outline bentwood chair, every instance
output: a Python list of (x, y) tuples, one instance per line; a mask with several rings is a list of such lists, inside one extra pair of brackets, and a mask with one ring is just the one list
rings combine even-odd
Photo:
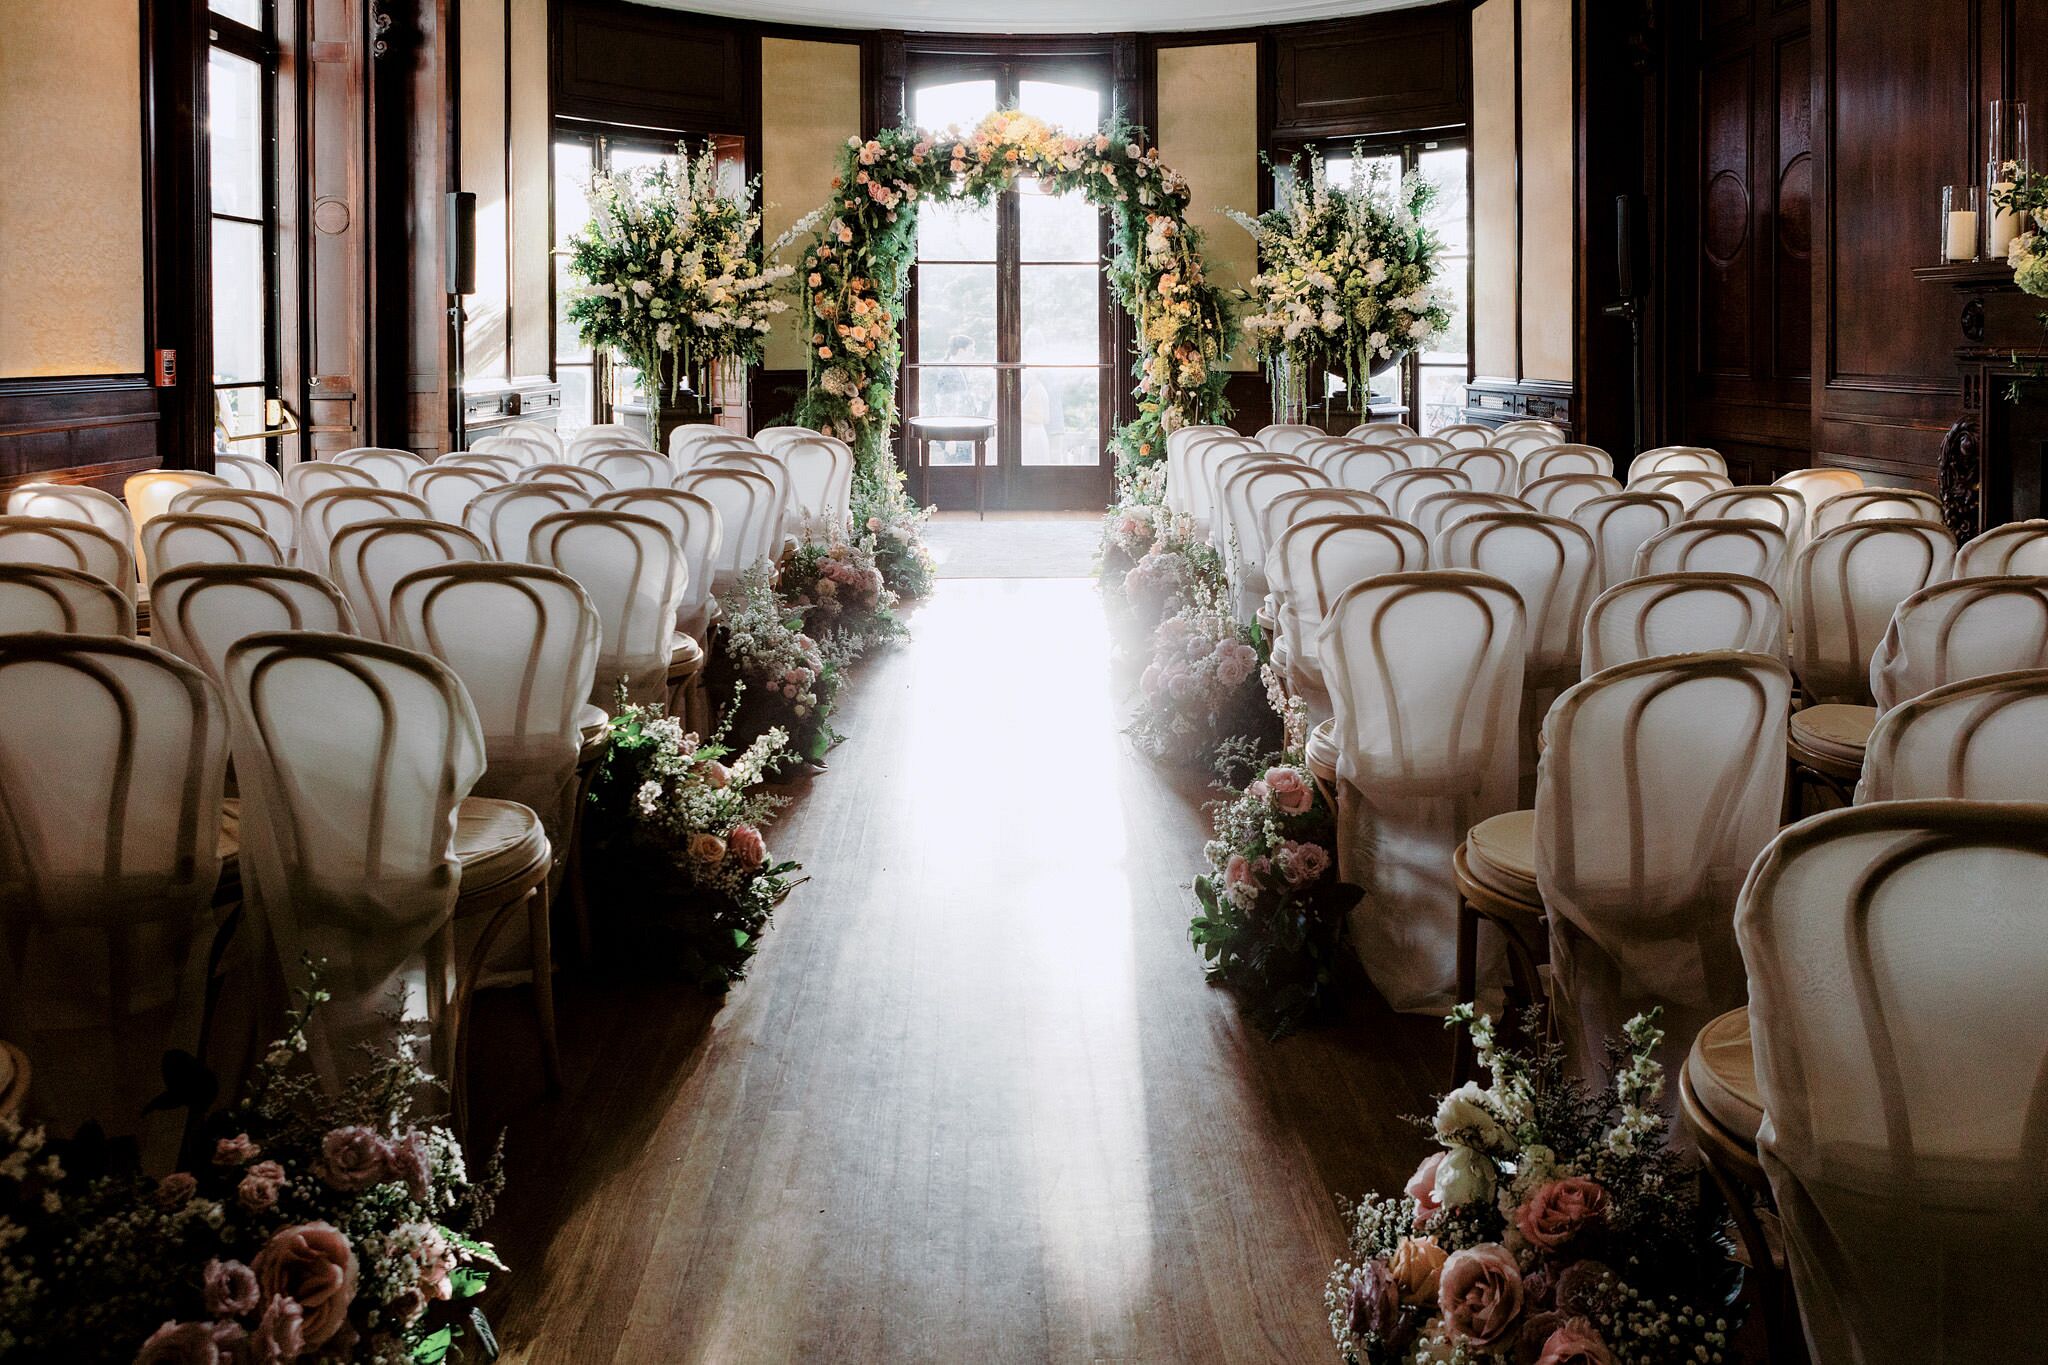
[(701, 669), (704, 654), (688, 636), (677, 635), (676, 622), (687, 579), (682, 549), (661, 520), (631, 512), (593, 509), (550, 514), (536, 522), (530, 533), (529, 561), (557, 569), (583, 586), (601, 622), (601, 644), (590, 702), (608, 710), (622, 687), (627, 702), (666, 704), (679, 668), (685, 669), (684, 678)]
[(1774, 481), (1776, 485), (1793, 489), (1808, 503), (1810, 528), (1813, 514), (1824, 501), (1839, 493), (1859, 489), (1865, 486), (1865, 481), (1860, 473), (1853, 470), (1831, 467), (1815, 467), (1791, 471)]
[(823, 434), (812, 428), (793, 425), (777, 425), (763, 428), (753, 434), (754, 441), (765, 450), (775, 450), (788, 440)]
[(1435, 436), (1450, 443), (1455, 449), (1462, 450), (1489, 447), (1492, 443), (1493, 429), (1479, 424), (1453, 424), (1436, 429)]
[(465, 509), (462, 524), (491, 547), (497, 560), (525, 561), (532, 527), (543, 517), (558, 512), (588, 509), (594, 503), (591, 495), (566, 483), (512, 483), (488, 490), (474, 498)]
[(1625, 491), (1591, 497), (1572, 508), (1568, 518), (1587, 531), (1594, 542), (1598, 588), (1610, 588), (1632, 576), (1636, 554), (1643, 544), (1681, 519), (1685, 509), (1674, 497)]
[(1960, 548), (1953, 571), (1956, 577), (2023, 574), (2028, 575), (2048, 575), (2048, 519), (2034, 519), (2004, 524), (1985, 531)]
[[(1428, 568), (1429, 546), (1422, 533), (1410, 524), (1382, 513), (1328, 513), (1295, 521), (1277, 536), (1267, 564), (1276, 592), (1276, 640), (1271, 658), (1291, 694), (1306, 701), (1313, 724), (1327, 719), (1331, 712), (1328, 688), (1319, 653), (1320, 626), (1336, 600), (1354, 584), (1379, 575)], [(1334, 808), (1334, 788), (1325, 791)]]
[(283, 477), (278, 468), (265, 459), (216, 452), (214, 459), (214, 473), (228, 484), (243, 489), (283, 496), (285, 492)]
[(283, 494), (235, 487), (191, 488), (173, 498), (169, 507), (173, 514), (229, 518), (243, 522), (260, 530), (275, 544), (287, 563), (295, 562), (298, 539), (298, 508)]
[[(1311, 462), (1329, 476), (1334, 486), (1370, 490), (1389, 475), (1415, 467), (1405, 453), (1392, 447), (1367, 445), (1353, 442), (1343, 448), (1319, 454)], [(1471, 474), (1463, 474), (1470, 481)]]
[(1684, 572), (1732, 573), (1755, 578), (1781, 589), (1785, 578), (1788, 549), (1786, 532), (1769, 522), (1753, 519), (1692, 520), (1688, 518), (1644, 542), (1637, 553), (1634, 576)]
[(1886, 487), (1868, 487), (1835, 494), (1816, 505), (1812, 518), (1812, 531), (1817, 535), (1854, 521), (1885, 519), (1923, 520), (1939, 522), (1944, 521), (1944, 508), (1939, 497), (1918, 490)]
[(2048, 576), (2002, 576), (1935, 581), (1899, 603), (1872, 658), (1869, 676), (1874, 705), (1881, 714), (1915, 696), (1950, 683), (1984, 675), (2048, 667)]
[(100, 489), (82, 485), (29, 482), (7, 492), (4, 507), (7, 515), (36, 517), (90, 523), (128, 547), (132, 562), (135, 545), (135, 524), (127, 507), (120, 499)]
[(323, 460), (306, 460), (286, 467), (283, 474), (286, 496), (302, 508), (309, 498), (318, 493), (337, 488), (355, 488), (374, 489), (378, 487), (376, 480), (368, 471)]
[(1612, 476), (1614, 472), (1613, 458), (1601, 448), (1584, 444), (1562, 443), (1545, 447), (1530, 453), (1521, 461), (1521, 476), (1525, 483), (1560, 474), (1589, 474)]
[(777, 547), (782, 505), (774, 480), (757, 470), (738, 466), (706, 465), (679, 476), (675, 484), (679, 490), (701, 496), (716, 509), (722, 529), (711, 591), (718, 593), (729, 592), (747, 570), (771, 561)]
[(487, 467), (438, 462), (414, 472), (409, 478), (407, 490), (427, 503), (434, 520), (461, 525), (470, 502), (491, 488), (502, 486), (508, 481)]
[(855, 462), (851, 447), (835, 438), (804, 432), (779, 441), (773, 451), (790, 470), (791, 496), (796, 517), (810, 525), (830, 531), (842, 531), (850, 525), (852, 513), (852, 490)]
[(1480, 492), (1515, 494), (1521, 485), (1522, 475), (1520, 464), (1510, 452), (1481, 445), (1458, 447), (1438, 461), (1438, 467), (1455, 470), (1464, 473), (1471, 481), (1473, 489)]
[(607, 478), (590, 467), (562, 462), (547, 461), (524, 466), (514, 477), (514, 483), (553, 483), (564, 484), (575, 488), (592, 498), (613, 490), (614, 486)]
[(153, 581), (162, 571), (189, 563), (248, 563), (283, 566), (286, 554), (262, 528), (235, 517), (171, 511), (143, 523), (139, 534), (144, 557)]
[(1587, 472), (1548, 475), (1534, 480), (1525, 479), (1518, 496), (1538, 513), (1569, 518), (1580, 505), (1593, 499), (1623, 492), (1622, 485), (1610, 475)]
[(1727, 475), (1707, 470), (1667, 470), (1642, 476), (1631, 483), (1630, 487), (1639, 491), (1665, 494), (1676, 498), (1689, 509), (1707, 496), (1734, 487)]
[(1449, 491), (1471, 491), (1471, 478), (1460, 471), (1432, 467), (1414, 468), (1410, 467), (1387, 475), (1373, 485), (1371, 491), (1387, 505), (1395, 516), (1412, 521), (1416, 508), (1423, 499), (1433, 494)]
[(416, 453), (405, 449), (376, 447), (359, 447), (340, 452), (333, 457), (334, 464), (360, 469), (369, 474), (381, 488), (401, 492), (409, 491), (409, 479), (414, 472), (427, 466), (428, 462)]
[(338, 532), (329, 551), (329, 578), (342, 590), (366, 636), (392, 641), (392, 593), (400, 581), (413, 571), (437, 564), (476, 563), (489, 559), (492, 553), (479, 536), (460, 526), (417, 518), (383, 518), (354, 523)]
[(301, 537), (299, 560), (302, 566), (323, 574), (329, 572), (329, 548), (342, 527), (361, 521), (392, 518), (432, 519), (432, 510), (424, 500), (412, 494), (377, 488), (333, 488), (309, 495), (300, 507)]
[(113, 586), (133, 603), (136, 584), (132, 548), (128, 540), (119, 540), (93, 523), (40, 516), (0, 515), (0, 564), (67, 569), (89, 574)]
[(170, 511), (172, 500), (181, 493), (191, 489), (225, 486), (225, 481), (213, 475), (194, 471), (157, 469), (130, 476), (123, 483), (124, 498), (137, 531), (136, 546), (137, 566), (145, 586), (152, 576), (146, 549), (141, 538), (141, 530), (149, 521)]
[(1627, 580), (1601, 593), (1588, 608), (1581, 635), (1581, 673), (1586, 676), (1620, 664), (1663, 655), (1732, 652), (1785, 656), (1785, 625), (1781, 599), (1766, 581), (1737, 574), (1706, 572), (1680, 572), (1648, 575)]
[(165, 649), (203, 671), (218, 684), (225, 684), (228, 651), (242, 639), (253, 634), (280, 630), (351, 634), (357, 630), (354, 613), (340, 591), (326, 578), (302, 569), (259, 565), (191, 564), (159, 574), (153, 595), (156, 639)]
[(1529, 506), (1514, 495), (1474, 490), (1459, 489), (1429, 494), (1416, 503), (1410, 519), (1433, 547), (1442, 533), (1458, 521), (1481, 512), (1530, 512)]
[(673, 468), (663, 456), (643, 448), (610, 447), (588, 450), (576, 464), (601, 478), (608, 487), (598, 492), (627, 488), (670, 487), (673, 481)]
[(584, 453), (597, 449), (626, 446), (649, 450), (656, 449), (644, 423), (621, 423), (613, 422), (586, 426), (568, 436), (564, 454), (570, 462), (577, 462)]
[(1266, 425), (1255, 434), (1254, 439), (1262, 448), (1283, 454), (1291, 453), (1302, 442), (1320, 437), (1326, 434), (1321, 428), (1305, 424), (1279, 423)]
[(16, 563), (0, 565), (0, 634), (44, 632), (78, 635), (133, 638), (135, 634), (135, 606), (117, 587), (94, 575), (73, 569)]
[(1631, 459), (1627, 471), (1627, 483), (1632, 485), (1639, 479), (1650, 474), (1685, 471), (1705, 471), (1725, 476), (1728, 472), (1725, 460), (1718, 452), (1706, 447), (1677, 445), (1660, 447), (1640, 452)]

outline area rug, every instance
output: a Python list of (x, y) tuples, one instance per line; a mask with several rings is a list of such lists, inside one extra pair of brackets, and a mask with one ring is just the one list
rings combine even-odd
[(938, 577), (950, 579), (1027, 578), (1075, 578), (1091, 576), (1101, 527), (1100, 514), (1081, 513), (1023, 514), (991, 514), (986, 522), (977, 520), (972, 513), (938, 513), (926, 527), (926, 538), (938, 563)]

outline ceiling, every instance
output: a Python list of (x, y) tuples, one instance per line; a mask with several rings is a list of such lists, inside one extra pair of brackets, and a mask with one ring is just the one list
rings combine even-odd
[(1406, 7), (1420, 0), (1212, 0), (640, 0), (664, 7), (750, 19), (829, 27), (989, 33), (1059, 33), (1198, 30), (1327, 19)]

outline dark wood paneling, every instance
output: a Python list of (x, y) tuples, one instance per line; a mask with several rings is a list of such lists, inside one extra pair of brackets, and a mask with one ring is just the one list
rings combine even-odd
[(700, 15), (679, 15), (656, 8), (594, 0), (573, 0), (553, 6), (552, 80), (556, 116), (655, 129), (746, 134), (748, 95), (758, 71), (758, 33)]
[(1352, 19), (1277, 29), (1272, 38), (1273, 134), (1283, 140), (1330, 136), (1363, 137), (1468, 124), (1471, 99), (1470, 4), (1449, 3)]
[(118, 493), (125, 476), (158, 466), (158, 399), (145, 375), (0, 379), (0, 487), (45, 480), (90, 483)]

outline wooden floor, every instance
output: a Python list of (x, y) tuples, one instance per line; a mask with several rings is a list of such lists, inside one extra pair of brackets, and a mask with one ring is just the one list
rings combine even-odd
[(839, 724), (850, 737), (778, 830), (774, 851), (803, 860), (812, 875), (780, 911), (750, 976), (719, 1009), (679, 988), (569, 970), (559, 988), (567, 1088), (541, 1097), (521, 994), (487, 1001), (479, 1035), (479, 1132), (505, 1124), (512, 1184), (492, 1230), (511, 1267), (488, 1299), (509, 1362), (1071, 1361), (1313, 1361), (1329, 1357), (1320, 1286), (1342, 1237), (1331, 1194), (1397, 1187), (1427, 1148), (1411, 1122), (1448, 1072), (1448, 1046), (1437, 1025), (1361, 1003), (1346, 1024), (1268, 1045), (1204, 979), (1185, 932), (1203, 832), (1200, 784), (1159, 773), (1123, 743), (1100, 608), (1083, 580), (947, 581), (914, 618), (915, 640), (862, 666)]

